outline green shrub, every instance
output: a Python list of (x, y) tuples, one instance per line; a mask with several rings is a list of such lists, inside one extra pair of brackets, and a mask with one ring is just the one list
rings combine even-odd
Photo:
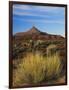
[(29, 53), (29, 55), (28, 53), (26, 57), (24, 57), (24, 58), (18, 66), (18, 68), (14, 71), (13, 76), (13, 86), (24, 84), (34, 84), (43, 82), (45, 79), (46, 81), (49, 80), (53, 79), (53, 77), (57, 78), (60, 74), (61, 70), (61, 64), (60, 59), (57, 53), (49, 57), (44, 57), (38, 53), (34, 54), (35, 53)]

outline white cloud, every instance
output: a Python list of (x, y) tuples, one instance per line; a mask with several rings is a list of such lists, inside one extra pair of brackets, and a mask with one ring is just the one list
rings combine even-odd
[(34, 8), (40, 11), (45, 11), (49, 12), (56, 11), (53, 13), (57, 13), (61, 10), (59, 9), (63, 10), (65, 8), (60, 7), (62, 8), (58, 7), (48, 6), (33, 6)]
[[(64, 16), (64, 15), (60, 15), (60, 12), (61, 12), (61, 14), (64, 13), (64, 8), (62, 7), (60, 8), (60, 7), (49, 7), (47, 6), (45, 7), (45, 6), (32, 6), (32, 5), (29, 6), (29, 5), (13, 5), (13, 15), (18, 15), (18, 16), (35, 16), (35, 17), (42, 17), (43, 18), (44, 17), (45, 19), (44, 20), (40, 19), (40, 20), (36, 19), (34, 20), (34, 19), (20, 19), (20, 20), (27, 21), (27, 22), (30, 22), (33, 23), (33, 22), (39, 22), (39, 23), (57, 23), (57, 24), (65, 24), (64, 17), (63, 20), (61, 20), (58, 18), (58, 20), (53, 20), (54, 17), (56, 17), (57, 18), (57, 16)], [(45, 14), (44, 13), (35, 13), (35, 12), (32, 12), (32, 9), (33, 11), (38, 11), (38, 12), (45, 11), (49, 12), (49, 15), (45, 13)], [(52, 15), (50, 13), (53, 13), (53, 17), (52, 20), (50, 20), (50, 17), (52, 17)], [(25, 10), (30, 10), (31, 12), (28, 11), (25, 11)], [(24, 10), (24, 11), (23, 11)], [(62, 11), (63, 10), (63, 11)], [(49, 19), (49, 20), (48, 20)]]
[[(31, 23), (44, 23), (55, 24), (56, 23), (57, 24), (61, 24), (65, 25), (65, 21), (57, 20), (49, 20), (43, 19), (45, 20), (38, 19), (40, 20), (36, 19), (21, 19), (23, 18), (19, 19), (19, 20), (24, 21)], [(15, 18), (13, 19), (18, 19), (16, 18)]]
[[(61, 11), (64, 11), (64, 8), (63, 7), (53, 7), (53, 6), (34, 6), (34, 5), (17, 5), (17, 4), (13, 5), (13, 10), (18, 9), (18, 10), (33, 10), (33, 11), (39, 11), (39, 12), (50, 12), (51, 13), (59, 14), (59, 13), (62, 14), (62, 12)], [(63, 14), (64, 14), (64, 13)]]
[(35, 17), (39, 16), (37, 17), (43, 17), (47, 18), (50, 17), (50, 16), (46, 14), (44, 15), (45, 14), (40, 14), (29, 12), (21, 12), (13, 10), (13, 15), (24, 16), (24, 15), (27, 16), (37, 16)]
[(57, 20), (24, 20), (22, 21), (33, 22), (37, 22), (41, 23), (39, 22), (44, 23), (55, 23), (60, 24), (64, 24), (64, 22)]
[(13, 9), (18, 9), (23, 10), (27, 10), (32, 9), (27, 5), (13, 5)]

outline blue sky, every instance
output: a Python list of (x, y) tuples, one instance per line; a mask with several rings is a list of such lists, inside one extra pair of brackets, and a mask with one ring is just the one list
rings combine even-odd
[(58, 7), (44, 6), (39, 6), (25, 5), (21, 4), (23, 5), (19, 4), (14, 4), (13, 7), (13, 34), (17, 33), (18, 32), (24, 32), (28, 30), (34, 26), (38, 28), (40, 30), (44, 32), (50, 33), (51, 34), (55, 34), (65, 36), (65, 8), (63, 7)]

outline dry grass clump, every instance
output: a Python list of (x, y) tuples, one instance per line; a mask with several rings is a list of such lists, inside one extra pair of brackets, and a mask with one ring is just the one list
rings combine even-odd
[(41, 83), (41, 82), (53, 79), (55, 76), (55, 78), (59, 77), (62, 67), (61, 66), (61, 61), (58, 54), (57, 53), (53, 55), (48, 57), (49, 56), (44, 57), (38, 53), (34, 54), (35, 53), (29, 53), (26, 55), (27, 56), (23, 58), (21, 62), (18, 66), (18, 68), (14, 71), (13, 76), (13, 86), (21, 85), (28, 84), (34, 84)]

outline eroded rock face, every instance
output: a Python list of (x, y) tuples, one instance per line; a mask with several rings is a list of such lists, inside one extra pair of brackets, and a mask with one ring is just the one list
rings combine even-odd
[(59, 35), (55, 35), (49, 34), (45, 32), (40, 31), (40, 30), (33, 26), (32, 28), (25, 32), (19, 32), (14, 35), (14, 38), (17, 40), (32, 39), (33, 40), (63, 40), (65, 38)]

